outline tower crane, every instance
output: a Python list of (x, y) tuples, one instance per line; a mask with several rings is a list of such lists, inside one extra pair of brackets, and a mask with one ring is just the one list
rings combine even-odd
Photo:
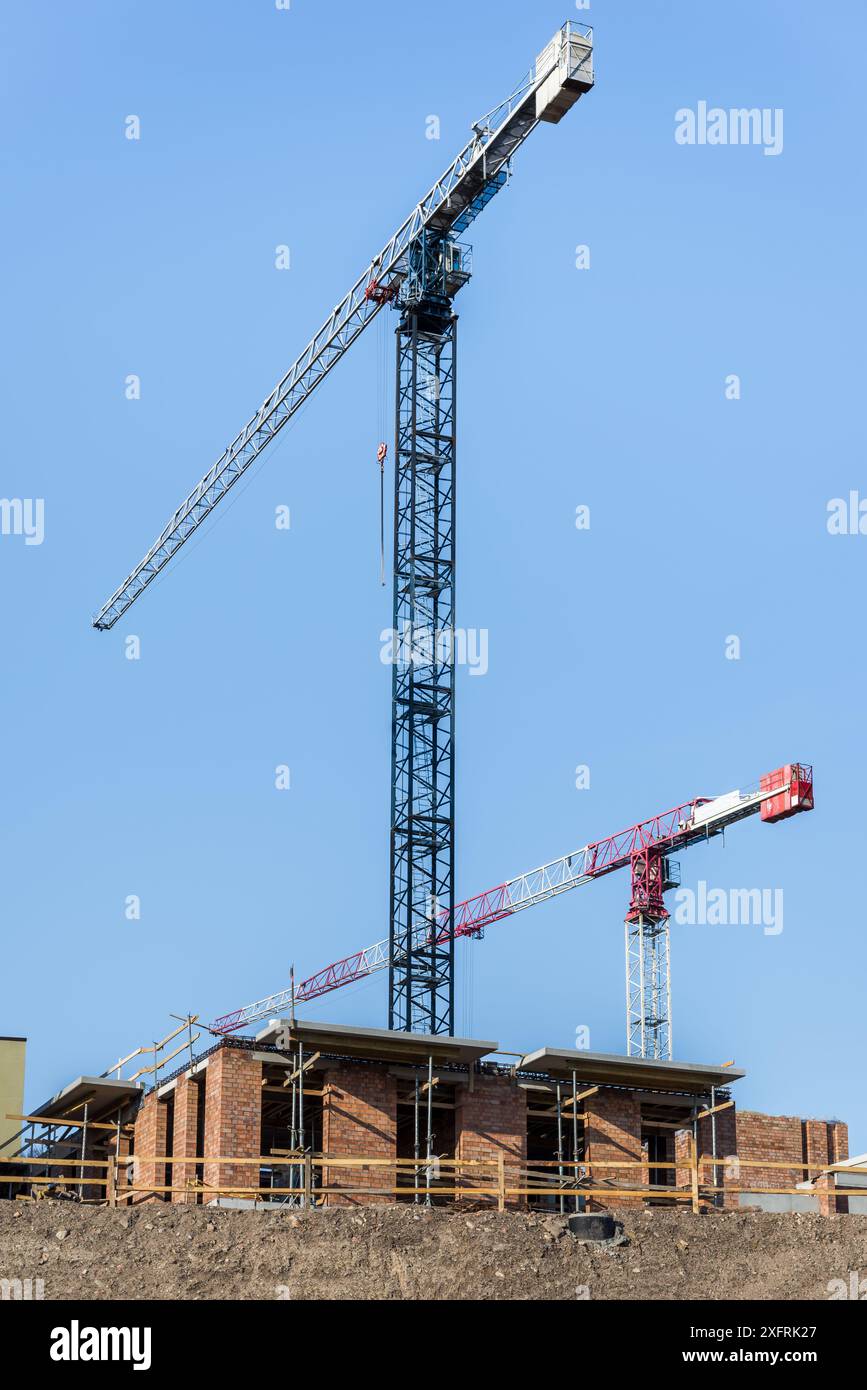
[(93, 619), (97, 630), (110, 630), (160, 573), (387, 304), (398, 312), (397, 338), (393, 625), (404, 636), (403, 653), (393, 664), (392, 692), (389, 969), (389, 1028), (452, 1034), (454, 1019), (454, 934), (429, 930), (431, 918), (454, 919), (454, 683), (453, 642), (428, 639), (430, 634), (453, 637), (455, 625), (455, 504), (457, 324), (453, 300), (472, 275), (472, 251), (459, 238), (508, 181), (513, 155), (541, 123), (557, 123), (594, 83), (592, 28), (569, 21), (556, 33), (509, 96), (474, 123), (470, 140), (362, 273), (252, 417), (176, 511), (150, 549)]
[[(792, 763), (763, 776), (757, 786), (711, 798), (698, 797), (505, 882), (455, 906), (453, 919), (443, 911), (419, 932), (441, 940), (483, 936), (485, 928), (523, 910), (625, 867), (631, 870), (631, 894), (625, 921), (626, 955), (626, 1055), (666, 1059), (672, 1056), (671, 992), (669, 915), (663, 895), (680, 882), (678, 865), (671, 855), (724, 833), (727, 828), (756, 813), (770, 824), (813, 809), (813, 773), (810, 765)], [(355, 982), (389, 967), (390, 942), (387, 938), (330, 965), (301, 982), (216, 1019), (210, 1027), (214, 1033), (227, 1034)]]

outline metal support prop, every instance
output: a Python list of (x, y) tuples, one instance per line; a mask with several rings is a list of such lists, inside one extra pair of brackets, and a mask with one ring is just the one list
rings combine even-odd
[(559, 1209), (562, 1216), (565, 1212), (565, 1197), (563, 1189), (563, 1184), (565, 1176), (563, 1146), (562, 1101), (561, 1085), (558, 1080), (556, 1088), (557, 1122), (558, 1146), (556, 1155), (559, 1163), (558, 1171), (560, 1182)]
[[(290, 1113), (290, 1151), (294, 1155), (297, 1149), (297, 1139), (298, 1135), (297, 1122), (297, 1081), (293, 1075), (292, 1083)], [(293, 1162), (289, 1168), (289, 1179), (290, 1191), (293, 1195), (289, 1198), (289, 1204), (295, 1206), (295, 1200), (294, 1193), (297, 1186), (297, 1167)], [(293, 1072), (296, 1068), (293, 1063)]]
[[(304, 1080), (303, 1045), (299, 1040), (297, 1065), (298, 1069), (297, 1085), (298, 1089), (299, 1123), (299, 1140), (298, 1147), (302, 1154), (306, 1156), (306, 1143), (304, 1105)], [(306, 1206), (307, 1198), (305, 1179), (306, 1167), (303, 1158), (299, 1174), (302, 1189), (301, 1206)]]
[(432, 1160), (433, 1138), (432, 1119), (433, 1097), (433, 1059), (429, 1056), (428, 1071), (427, 1098), (427, 1123), (426, 1156), (427, 1164), (425, 1185), (427, 1189), (425, 1200), (425, 1205), (429, 1207), (433, 1205), (430, 1189), (432, 1184)]
[(414, 1167), (414, 1182), (415, 1192), (414, 1203), (419, 1204), (420, 1173), (419, 1164), (421, 1151), (420, 1146), (420, 1093), (418, 1076), (416, 1073), (414, 1091), (414, 1157), (416, 1161)]
[[(711, 1117), (711, 1151), (713, 1159), (717, 1159), (717, 1130), (716, 1103), (716, 1087), (711, 1087), (710, 1097)], [(715, 1161), (712, 1167), (714, 1189), (719, 1186), (718, 1166)], [(715, 1191), (713, 1195), (713, 1205), (718, 1206), (722, 1205), (722, 1194)]]
[(456, 385), (456, 319), (448, 299), (422, 302), (404, 311), (397, 333), (392, 716), (392, 778), (389, 973), (389, 1027), (398, 1030), (454, 1034), (454, 937), (437, 931), (438, 918), (454, 915), (455, 433)]
[(579, 1175), (578, 1170), (578, 1130), (577, 1095), (577, 1072), (573, 1070), (572, 1077), (573, 1158), (575, 1187), (574, 1207), (575, 1213), (581, 1210), (581, 1199), (578, 1194), (577, 1188)]
[(79, 1189), (79, 1197), (83, 1199), (84, 1185), (86, 1152), (88, 1129), (89, 1107), (89, 1102), (85, 1100), (83, 1114), (80, 1178)]

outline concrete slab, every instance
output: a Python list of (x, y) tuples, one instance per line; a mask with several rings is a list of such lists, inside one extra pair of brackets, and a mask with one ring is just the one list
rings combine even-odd
[(114, 1078), (80, 1076), (43, 1104), (28, 1112), (49, 1119), (58, 1118), (82, 1119), (84, 1103), (88, 1102), (88, 1119), (95, 1121), (108, 1112), (116, 1112), (119, 1105), (142, 1094), (143, 1086), (139, 1083), (120, 1081)]
[(318, 1051), (375, 1060), (426, 1062), (431, 1055), (435, 1064), (445, 1065), (449, 1062), (465, 1064), (477, 1061), (498, 1049), (498, 1043), (439, 1035), (431, 1035), (383, 1029), (376, 1029), (296, 1019), (293, 1026), (288, 1019), (272, 1019), (264, 1029), (256, 1035), (256, 1043), (277, 1045), (289, 1049), (301, 1043), (306, 1052)]
[(519, 1063), (519, 1070), (546, 1074), (554, 1078), (571, 1080), (574, 1071), (582, 1085), (614, 1085), (647, 1090), (679, 1091), (703, 1096), (713, 1087), (725, 1087), (742, 1078), (746, 1074), (736, 1068), (631, 1057), (615, 1054), (594, 1053), (576, 1049), (543, 1048), (524, 1056)]

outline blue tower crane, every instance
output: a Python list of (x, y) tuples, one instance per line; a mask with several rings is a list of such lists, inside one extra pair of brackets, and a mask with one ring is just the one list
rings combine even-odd
[(553, 36), (522, 80), (505, 99), (473, 125), (471, 139), (360, 276), (256, 412), (174, 514), (148, 552), (101, 608), (92, 625), (103, 632), (112, 628), (187, 541), (386, 305), (398, 310), (397, 343), (393, 626), (400, 640), (393, 667), (392, 699), (389, 966), (389, 1028), (432, 1033), (454, 1033), (454, 938), (426, 928), (446, 912), (453, 919), (455, 814), (454, 773), (455, 496), (457, 331), (454, 298), (472, 274), (472, 251), (459, 238), (509, 179), (512, 156), (541, 122), (556, 123), (593, 85), (593, 30), (570, 20)]

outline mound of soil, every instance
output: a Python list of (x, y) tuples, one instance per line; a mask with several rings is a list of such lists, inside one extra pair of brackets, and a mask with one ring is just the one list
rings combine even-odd
[(147, 1203), (129, 1211), (46, 1200), (38, 1203), (0, 1202), (0, 1280), (40, 1280), (44, 1299), (273, 1300), (432, 1299), (535, 1300), (829, 1299), (829, 1280), (867, 1277), (867, 1216), (823, 1217), (811, 1214), (713, 1213), (697, 1216), (681, 1210), (655, 1209), (624, 1215), (619, 1241), (600, 1247), (575, 1240), (560, 1216), (377, 1206), (305, 1212), (233, 1210)]

